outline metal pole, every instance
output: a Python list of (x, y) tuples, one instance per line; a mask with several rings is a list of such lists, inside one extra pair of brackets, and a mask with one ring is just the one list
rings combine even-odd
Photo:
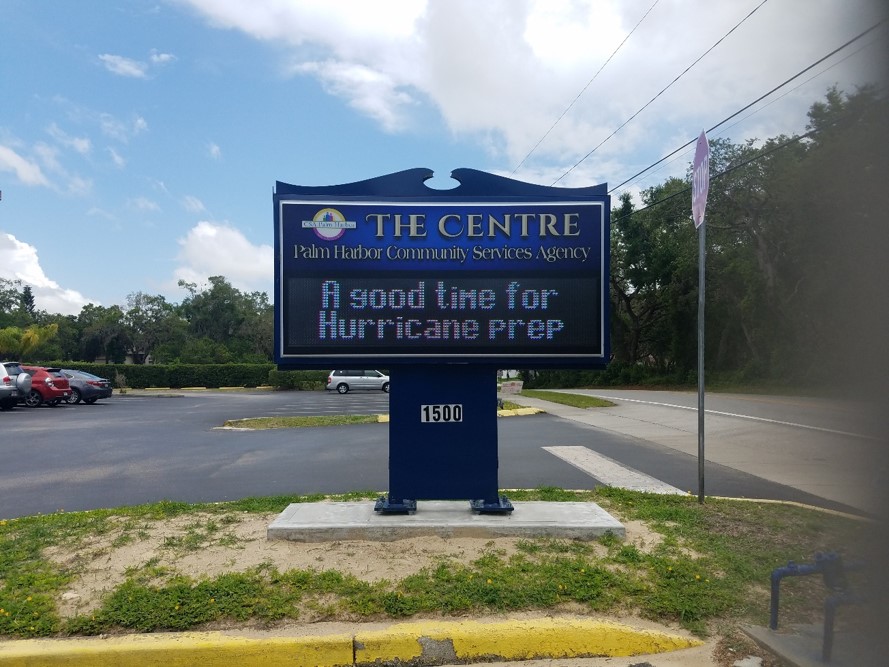
[(705, 300), (705, 272), (706, 250), (706, 224), (703, 217), (699, 229), (699, 282), (698, 305), (698, 361), (697, 365), (698, 393), (698, 502), (703, 504), (705, 491), (704, 473), (705, 431), (705, 415), (704, 400), (705, 390), (704, 365)]

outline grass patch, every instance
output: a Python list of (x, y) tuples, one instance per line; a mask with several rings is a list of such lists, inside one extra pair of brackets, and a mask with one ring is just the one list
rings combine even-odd
[[(224, 421), (224, 427), (259, 430), (270, 429), (281, 429), (311, 427), (336, 426), (354, 424), (362, 424), (379, 423), (379, 415), (326, 415), (320, 416), (263, 417)], [(508, 401), (503, 401), (503, 409), (518, 409), (524, 406)]]
[(279, 429), (309, 427), (334, 426), (354, 424), (363, 424), (378, 423), (379, 419), (378, 415), (326, 415), (323, 416), (264, 417), (228, 420), (224, 423), (224, 427), (261, 430), (268, 429)]
[[(294, 570), (280, 571), (269, 565), (203, 578), (186, 578), (162, 566), (156, 558), (128, 571), (124, 582), (110, 591), (97, 611), (62, 621), (55, 610), (61, 594), (76, 576), (76, 565), (62, 566), (44, 556), (46, 548), (65, 548), (68, 553), (87, 552), (95, 537), (123, 531), (137, 539), (141, 531), (172, 517), (195, 516), (181, 537), (172, 538), (162, 546), (187, 553), (213, 545), (241, 549), (247, 545), (226, 530), (248, 513), (279, 512), (291, 502), (373, 500), (376, 492), (359, 492), (331, 498), (320, 496), (279, 496), (213, 504), (159, 503), (130, 508), (55, 514), (0, 521), (0, 636), (27, 637), (194, 629), (213, 622), (272, 624), (285, 619), (346, 620), (551, 609), (568, 602), (602, 613), (632, 611), (659, 621), (675, 622), (703, 636), (716, 627), (741, 622), (767, 623), (769, 572), (789, 561), (810, 562), (817, 551), (837, 551), (859, 543), (868, 529), (866, 522), (797, 506), (712, 499), (700, 505), (694, 497), (661, 496), (608, 488), (576, 492), (551, 487), (507, 493), (512, 500), (595, 501), (623, 521), (642, 521), (659, 536), (649, 544), (627, 543), (608, 534), (597, 542), (545, 539), (521, 540), (512, 556), (498, 549), (495, 539), (480, 557), (468, 563), (456, 556), (438, 560), (423, 570), (397, 581), (367, 582), (337, 571)], [(818, 576), (787, 579), (782, 585), (781, 623), (819, 621), (826, 589)]]
[(531, 389), (520, 392), (522, 396), (538, 399), (585, 409), (590, 408), (611, 407), (615, 405), (613, 402), (588, 395), (572, 394), (542, 390), (536, 390)]

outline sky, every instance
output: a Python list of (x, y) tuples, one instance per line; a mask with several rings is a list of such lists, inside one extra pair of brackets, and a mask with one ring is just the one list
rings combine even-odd
[[(298, 185), (339, 185), (418, 167), (434, 170), (431, 188), (452, 188), (451, 170), (469, 167), (531, 183), (569, 187), (618, 185), (882, 20), (885, 3), (873, 0), (396, 0), (0, 0), (0, 277), (31, 286), (38, 310), (77, 315), (85, 304), (126, 306), (128, 294), (159, 294), (176, 304), (188, 295), (179, 280), (205, 287), (209, 276), (222, 275), (240, 291), (273, 293), (273, 196), (276, 180)], [(707, 136), (739, 142), (805, 132), (807, 109), (834, 85), (847, 92), (877, 79), (876, 68), (888, 51), (886, 23)], [(685, 177), (695, 145), (611, 193), (638, 193), (673, 176)]]

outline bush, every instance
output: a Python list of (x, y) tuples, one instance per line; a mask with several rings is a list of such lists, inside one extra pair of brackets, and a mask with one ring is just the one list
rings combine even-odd
[(696, 374), (694, 370), (684, 373), (666, 374), (646, 365), (612, 362), (604, 370), (573, 370), (569, 369), (549, 370), (542, 370), (529, 373), (524, 371), (525, 388), (532, 389), (587, 387), (596, 386), (693, 386), (696, 381)]
[(268, 375), (268, 383), (273, 387), (277, 389), (316, 390), (324, 389), (327, 379), (329, 371), (323, 370), (297, 371), (281, 371), (272, 369)]
[(161, 364), (142, 365), (124, 364), (100, 364), (80, 362), (52, 362), (45, 365), (82, 370), (106, 378), (114, 382), (118, 375), (125, 376), (127, 388), (167, 387), (171, 388), (198, 387), (218, 388), (223, 387), (245, 387), (249, 388), (268, 385), (269, 375), (276, 367), (272, 364)]

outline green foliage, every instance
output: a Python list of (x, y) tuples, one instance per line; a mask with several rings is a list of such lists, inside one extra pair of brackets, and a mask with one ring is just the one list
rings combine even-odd
[[(736, 144), (724, 139), (711, 140), (710, 185), (707, 212), (707, 369), (746, 381), (778, 380), (800, 384), (824, 383), (844, 376), (853, 353), (855, 368), (868, 368), (887, 331), (874, 305), (882, 299), (873, 267), (884, 266), (887, 236), (881, 215), (889, 203), (884, 183), (889, 161), (884, 147), (889, 136), (889, 104), (885, 94), (866, 87), (847, 95), (833, 88), (809, 110), (809, 130), (816, 131), (808, 141), (790, 141), (790, 136)], [(691, 222), (687, 181), (671, 180), (641, 193), (645, 210), (636, 211), (626, 193), (612, 212), (611, 265), (611, 337), (614, 368), (593, 381), (574, 379), (577, 384), (652, 384), (651, 375), (680, 384), (689, 382), (696, 367), (697, 235)], [(556, 386), (553, 377), (541, 378), (542, 386)], [(867, 374), (876, 382), (881, 374), (874, 371)], [(849, 351), (837, 356), (837, 348)]]
[(128, 364), (104, 364), (52, 361), (47, 364), (82, 370), (114, 381), (117, 374), (125, 375), (127, 388), (142, 389), (151, 387), (164, 388), (205, 387), (209, 388), (230, 387), (245, 387), (250, 388), (268, 385), (269, 373), (275, 368), (273, 364), (173, 364), (169, 365), (153, 364), (144, 365)]
[(585, 409), (589, 408), (610, 407), (616, 405), (609, 401), (592, 396), (588, 396), (577, 394), (555, 392), (534, 390), (524, 390), (520, 393), (525, 396)]
[(318, 390), (325, 388), (329, 371), (323, 370), (301, 371), (287, 371), (271, 370), (268, 375), (268, 384), (277, 389), (300, 390)]
[(36, 357), (35, 352), (54, 338), (58, 331), (58, 324), (52, 324), (42, 325), (34, 324), (23, 329), (16, 327), (7, 327), (0, 330), (0, 357), (24, 361), (33, 361)]
[(258, 430), (294, 428), (336, 426), (355, 424), (370, 424), (379, 422), (378, 415), (356, 415), (331, 415), (297, 416), (262, 417), (228, 420), (224, 423), (224, 427)]

